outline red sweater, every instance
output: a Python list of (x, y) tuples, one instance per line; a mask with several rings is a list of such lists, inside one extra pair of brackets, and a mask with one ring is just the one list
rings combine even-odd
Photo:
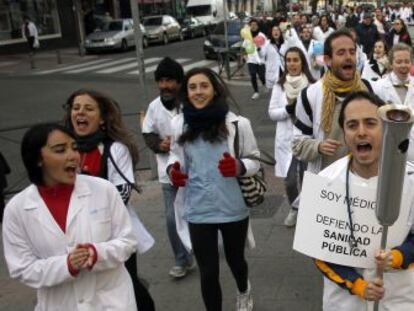
[(74, 189), (74, 185), (61, 185), (63, 184), (52, 187), (38, 186), (38, 190), (41, 196), (53, 217), (61, 229), (65, 234), (66, 228), (66, 224), (67, 216), (71, 195)]

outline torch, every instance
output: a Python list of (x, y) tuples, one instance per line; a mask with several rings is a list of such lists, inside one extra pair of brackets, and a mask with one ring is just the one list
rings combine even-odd
[[(378, 114), (382, 121), (383, 127), (382, 149), (379, 166), (379, 172), (378, 176), (376, 217), (383, 228), (381, 239), (381, 249), (385, 249), (387, 240), (388, 229), (398, 218), (399, 214), (407, 157), (407, 153), (409, 145), (409, 134), (414, 121), (414, 115), (411, 109), (402, 105), (389, 104), (378, 108)], [(383, 271), (377, 268), (377, 277), (383, 278)], [(374, 311), (378, 311), (379, 302), (375, 302)]]

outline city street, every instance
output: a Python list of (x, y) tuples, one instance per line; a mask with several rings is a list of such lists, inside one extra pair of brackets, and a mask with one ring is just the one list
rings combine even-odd
[[(20, 158), (20, 143), (22, 135), (28, 126), (37, 122), (61, 120), (63, 115), (62, 106), (70, 93), (80, 88), (93, 88), (111, 95), (120, 103), (126, 122), (135, 133), (141, 152), (141, 159), (137, 176), (143, 187), (143, 194), (134, 196), (133, 202), (143, 222), (154, 236), (157, 243), (149, 252), (139, 257), (138, 264), (139, 275), (148, 285), (158, 310), (198, 311), (203, 309), (198, 273), (197, 269), (184, 279), (176, 281), (167, 276), (173, 263), (172, 254), (167, 237), (162, 198), (158, 182), (150, 179), (150, 154), (144, 145), (139, 126), (139, 112), (144, 112), (150, 101), (157, 96), (158, 92), (153, 76), (158, 61), (167, 55), (182, 63), (185, 71), (198, 66), (206, 66), (217, 70), (217, 61), (205, 60), (202, 51), (203, 37), (192, 40), (171, 43), (165, 46), (156, 45), (144, 50), (147, 88), (145, 93), (139, 85), (135, 51), (124, 53), (104, 53), (97, 55), (77, 56), (75, 48), (60, 51), (63, 64), (57, 65), (55, 51), (41, 52), (35, 56), (36, 69), (31, 70), (28, 57), (24, 55), (2, 56), (0, 63), (0, 100), (2, 107), (0, 118), (0, 149), (11, 165), (13, 171), (9, 179), (9, 192), (18, 191), (28, 184)], [(247, 251), (250, 278), (256, 311), (295, 310), (317, 311), (321, 309), (322, 287), (322, 277), (310, 259), (292, 250), (293, 229), (286, 228), (283, 224), (288, 208), (282, 180), (274, 178), (273, 167), (266, 167), (266, 177), (269, 187), (267, 198), (264, 204), (252, 210), (252, 225), (257, 248)], [(259, 100), (251, 100), (252, 91), (246, 71), (244, 75), (238, 76), (228, 84), (237, 104), (232, 110), (240, 113), (251, 120), (260, 148), (273, 154), (275, 125), (268, 117), (267, 111), (270, 94), (262, 91)], [(9, 278), (0, 244), (0, 311), (19, 311), (32, 310), (36, 299), (34, 291)], [(221, 262), (221, 276), (224, 305), (223, 310), (235, 310), (236, 285), (222, 255)]]

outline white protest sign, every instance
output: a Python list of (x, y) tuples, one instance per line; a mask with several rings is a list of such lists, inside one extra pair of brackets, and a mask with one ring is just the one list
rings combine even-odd
[[(380, 244), (382, 228), (375, 217), (376, 199), (376, 186), (364, 186), (353, 183), (351, 177), (349, 199), (353, 223), (354, 235), (358, 243), (356, 248), (350, 248), (350, 224), (347, 209), (345, 183), (338, 179), (333, 180), (306, 172), (304, 178), (300, 199), (300, 203), (293, 248), (297, 251), (314, 258), (332, 263), (360, 268), (375, 268), (375, 252), (380, 248)], [(389, 229), (387, 241), (387, 248), (398, 246), (404, 241), (410, 228), (407, 222), (410, 206), (404, 199), (408, 196), (403, 196), (399, 218)]]

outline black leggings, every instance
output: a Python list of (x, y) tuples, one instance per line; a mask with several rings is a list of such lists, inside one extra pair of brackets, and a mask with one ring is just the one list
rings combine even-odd
[(263, 64), (258, 64), (248, 63), (248, 68), (251, 79), (251, 83), (254, 90), (254, 92), (258, 92), (257, 75), (258, 75), (263, 85), (265, 85), (265, 65)]
[(154, 311), (155, 307), (154, 302), (149, 292), (145, 286), (141, 282), (138, 277), (137, 270), (136, 252), (130, 256), (130, 257), (125, 263), (126, 268), (128, 271), (131, 277), (134, 289), (135, 297), (138, 309), (138, 310), (143, 311)]
[(200, 271), (201, 289), (204, 303), (207, 311), (222, 311), (222, 294), (219, 279), (219, 262), (218, 239), (218, 232), (220, 229), (222, 236), (226, 260), (236, 281), (239, 292), (244, 292), (247, 290), (248, 268), (244, 253), (249, 218), (235, 222), (215, 224), (199, 224), (189, 223), (190, 236), (195, 257)]

